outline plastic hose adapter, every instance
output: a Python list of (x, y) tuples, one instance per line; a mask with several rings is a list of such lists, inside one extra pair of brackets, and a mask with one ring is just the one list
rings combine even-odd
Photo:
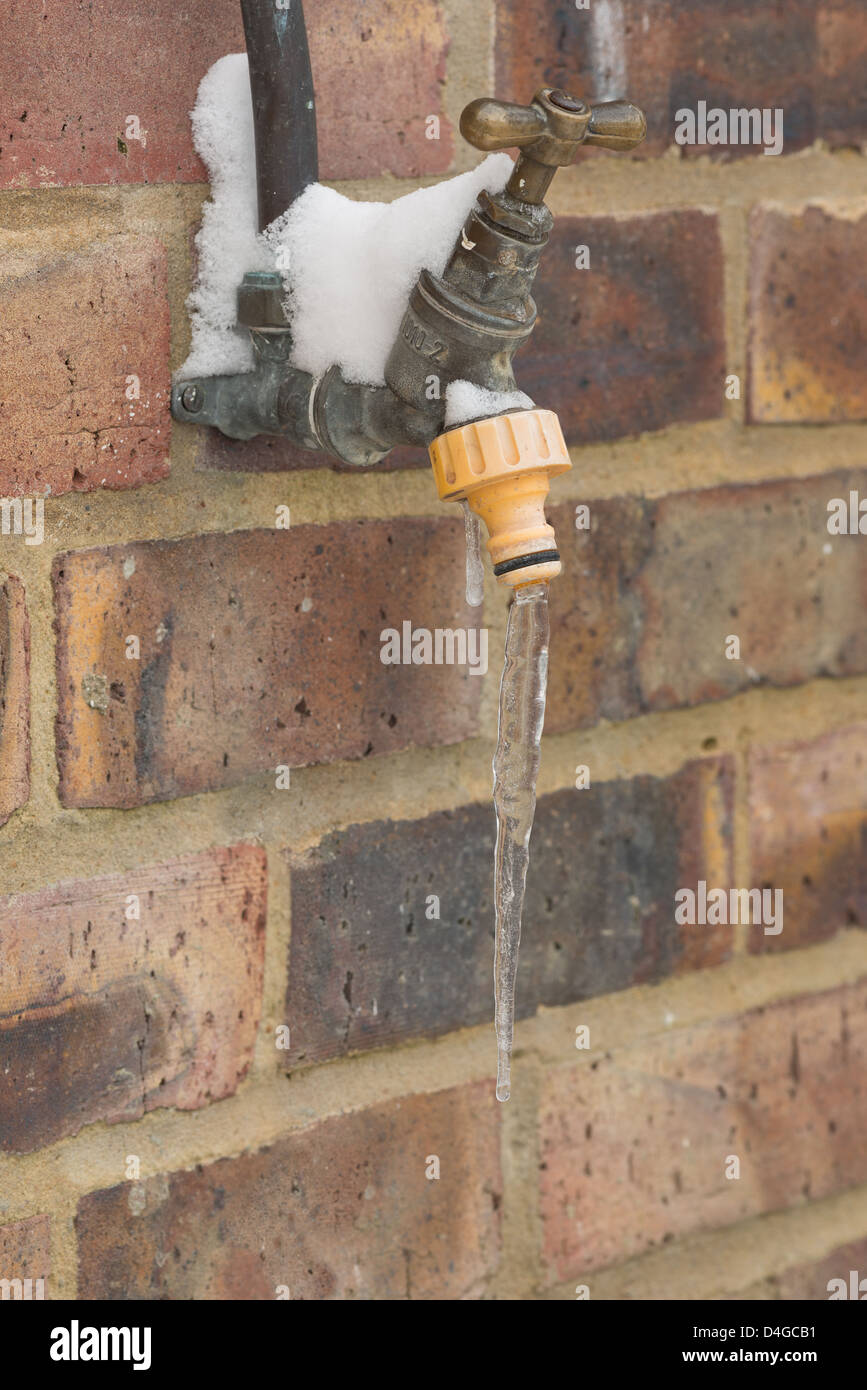
[(486, 542), (498, 581), (513, 587), (552, 579), (562, 570), (554, 530), (545, 520), (544, 507), (551, 477), (572, 467), (557, 416), (553, 411), (535, 409), (505, 414), (459, 426), (437, 437), (428, 448), (439, 495), (442, 500), (465, 500), (486, 524), (490, 539)]

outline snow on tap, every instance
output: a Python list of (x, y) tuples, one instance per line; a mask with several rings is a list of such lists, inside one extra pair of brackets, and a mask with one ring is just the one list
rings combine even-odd
[(176, 378), (252, 370), (253, 356), (248, 334), (235, 328), (237, 288), (245, 270), (281, 269), (287, 293), (286, 304), (293, 335), (292, 364), (317, 376), (336, 363), (349, 381), (383, 384), (386, 358), (399, 329), (408, 296), (422, 268), (441, 275), (468, 212), (482, 189), (501, 191), (513, 166), (507, 154), (490, 155), (476, 169), (386, 203), (356, 202), (321, 184), (313, 184), (262, 235), (258, 235), (253, 119), (246, 54), (218, 59), (201, 82), (192, 118), (194, 141), (210, 175), (211, 194), (197, 238), (198, 280), (188, 300), (192, 330), (191, 352)]

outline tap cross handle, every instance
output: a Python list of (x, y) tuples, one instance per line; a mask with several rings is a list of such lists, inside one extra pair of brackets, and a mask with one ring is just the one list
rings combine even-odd
[(521, 152), (507, 187), (508, 192), (525, 202), (536, 204), (541, 203), (557, 168), (571, 164), (580, 145), (590, 145), (616, 150), (631, 150), (645, 138), (646, 117), (639, 107), (620, 100), (591, 105), (558, 89), (542, 88), (528, 107), (484, 97), (472, 102), (461, 112), (460, 127), (463, 137), (478, 149), (489, 151), (517, 146)]

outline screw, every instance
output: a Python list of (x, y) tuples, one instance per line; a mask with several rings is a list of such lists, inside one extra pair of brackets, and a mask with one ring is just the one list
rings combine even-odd
[(549, 99), (552, 104), (563, 110), (573, 113), (580, 114), (584, 114), (588, 109), (586, 105), (581, 99), (572, 97), (561, 89), (555, 89), (549, 93)]
[(184, 409), (190, 413), (197, 413), (202, 409), (204, 402), (204, 394), (196, 384), (190, 384), (183, 389), (181, 396), (181, 403)]

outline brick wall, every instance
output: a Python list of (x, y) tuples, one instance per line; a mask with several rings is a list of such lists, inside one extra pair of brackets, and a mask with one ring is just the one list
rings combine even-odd
[[(44, 541), (0, 540), (0, 1278), (47, 1278), (48, 1296), (97, 1298), (574, 1298), (580, 1284), (595, 1298), (825, 1298), (828, 1279), (867, 1268), (867, 637), (867, 539), (827, 532), (828, 500), (867, 495), (866, 20), (861, 1), (590, 0), (589, 9), (547, 0), (326, 0), (308, 9), (324, 178), (355, 197), (389, 198), (476, 162), (456, 131), (462, 105), (489, 90), (525, 102), (543, 82), (609, 95), (618, 84), (649, 113), (649, 140), (633, 157), (589, 151), (552, 185), (556, 230), (538, 281), (539, 329), (516, 367), (520, 385), (561, 416), (576, 467), (552, 489), (565, 574), (553, 587), (550, 697), (521, 963), (512, 1101), (493, 1100), (490, 764), (506, 603), (489, 578), (485, 602), (492, 666), (484, 680), (451, 668), (382, 667), (381, 627), (464, 623), (462, 528), (412, 453), (365, 473), (300, 466), (277, 441), (237, 446), (169, 420), (169, 373), (186, 355), (192, 241), (207, 190), (187, 120), (199, 79), (218, 56), (243, 46), (237, 0), (0, 3), (0, 497), (44, 499)], [(785, 150), (675, 145), (676, 112), (699, 103), (784, 109)], [(674, 894), (698, 884), (783, 889), (784, 929), (677, 923)], [(590, 529), (574, 528), (576, 504), (589, 506)]]

